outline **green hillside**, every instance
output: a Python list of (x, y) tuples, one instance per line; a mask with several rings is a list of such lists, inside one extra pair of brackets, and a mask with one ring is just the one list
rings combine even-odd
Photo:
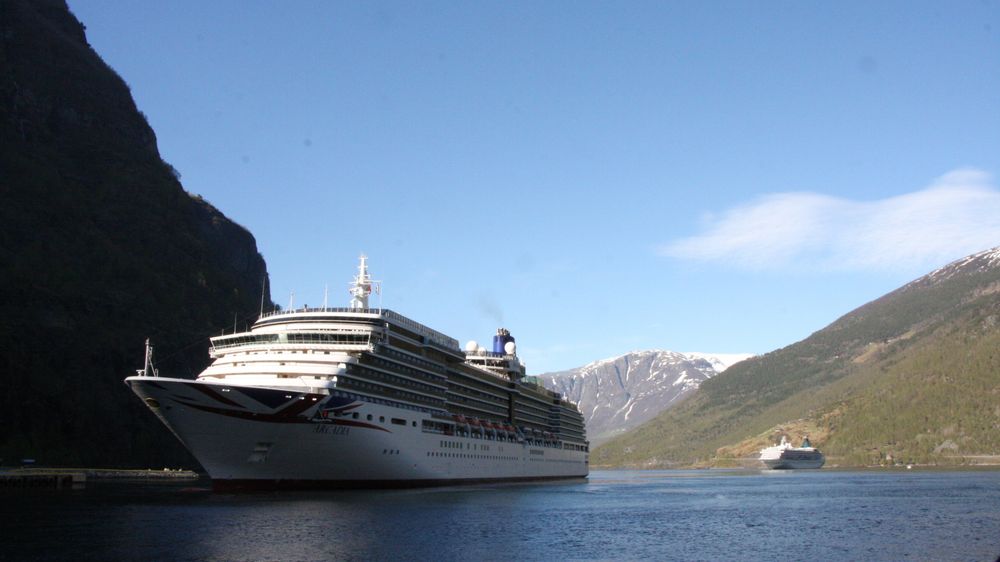
[(122, 380), (142, 366), (144, 338), (151, 337), (157, 348), (162, 374), (193, 376), (207, 363), (207, 336), (233, 326), (235, 312), (242, 323), (259, 309), (266, 268), (252, 235), (203, 200), (184, 191), (173, 168), (160, 158), (154, 133), (136, 107), (126, 83), (106, 65), (87, 44), (83, 25), (71, 14), (63, 0), (0, 0), (0, 311), (0, 459), (5, 465), (33, 457), (41, 464), (143, 467), (197, 465), (180, 444), (125, 386)]
[(733, 366), (722, 375), (705, 382), (695, 396), (641, 427), (593, 451), (592, 464), (657, 467), (732, 463), (734, 458), (747, 457), (780, 433), (810, 432), (812, 441), (827, 453), (830, 464), (861, 465), (891, 461), (948, 464), (993, 461), (987, 457), (1000, 453), (1000, 251), (995, 250), (958, 261), (848, 314), (803, 341)]

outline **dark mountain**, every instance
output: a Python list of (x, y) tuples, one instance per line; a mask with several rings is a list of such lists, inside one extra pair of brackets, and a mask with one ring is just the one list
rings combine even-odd
[(784, 432), (797, 440), (804, 432), (829, 455), (832, 464), (862, 465), (895, 462), (950, 464), (1000, 462), (1000, 327), (1000, 247), (958, 260), (846, 315), (801, 342), (732, 366), (724, 376), (708, 379), (692, 397), (648, 423), (594, 451), (593, 464), (660, 466), (726, 463), (753, 456), (758, 449)]
[(87, 42), (82, 24), (71, 14), (64, 0), (0, 0), (0, 312), (0, 457), (7, 464), (27, 456), (41, 463), (113, 466), (195, 465), (193, 460), (121, 381), (142, 365), (144, 339), (150, 336), (157, 347), (162, 374), (193, 376), (207, 361), (207, 336), (246, 319), (258, 311), (266, 268), (252, 235), (203, 200), (184, 191), (173, 168), (160, 158), (154, 133), (136, 107), (126, 83), (100, 59)]

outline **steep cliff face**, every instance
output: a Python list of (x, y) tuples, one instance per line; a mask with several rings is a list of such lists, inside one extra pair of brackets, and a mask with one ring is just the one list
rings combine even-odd
[(137, 108), (124, 81), (107, 66), (87, 44), (83, 25), (71, 14), (63, 0), (0, 0), (0, 289), (0, 442), (0, 456), (5, 464), (27, 456), (49, 464), (79, 463), (128, 466), (195, 463), (121, 382), (141, 365), (143, 340), (151, 336), (162, 360), (161, 370), (184, 376), (194, 375), (207, 361), (207, 336), (233, 325), (234, 313), (241, 324), (258, 311), (266, 268), (251, 234), (204, 201), (185, 192), (171, 167), (160, 159), (153, 131)]

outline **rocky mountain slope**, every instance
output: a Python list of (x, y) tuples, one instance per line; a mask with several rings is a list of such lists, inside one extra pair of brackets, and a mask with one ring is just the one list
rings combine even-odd
[(157, 346), (161, 371), (183, 376), (196, 374), (207, 361), (207, 336), (233, 325), (235, 312), (241, 324), (259, 309), (266, 268), (252, 235), (202, 199), (184, 192), (173, 169), (160, 158), (154, 133), (136, 107), (126, 83), (102, 61), (87, 43), (83, 25), (71, 14), (64, 0), (0, 0), (0, 284), (0, 308), (5, 316), (0, 326), (0, 458), (5, 465), (30, 456), (40, 463), (110, 466), (196, 465), (180, 445), (121, 382), (142, 364), (144, 338), (151, 337)]
[(730, 464), (786, 432), (796, 439), (810, 432), (813, 443), (824, 449), (833, 465), (862, 465), (894, 462), (952, 464), (1000, 461), (1000, 277), (1000, 247), (956, 261), (851, 312), (802, 341), (733, 366), (725, 375), (705, 382), (694, 396), (636, 429), (598, 448), (591, 457), (594, 465), (671, 466), (698, 464)]
[(713, 356), (709, 354), (696, 354), (690, 355), (668, 351), (651, 350), (633, 352), (614, 358), (599, 361), (571, 370), (544, 374), (539, 377), (545, 386), (563, 394), (568, 399), (578, 404), (586, 420), (588, 435), (592, 445), (601, 443), (647, 421), (686, 397), (702, 383), (726, 368), (730, 362), (747, 356)]

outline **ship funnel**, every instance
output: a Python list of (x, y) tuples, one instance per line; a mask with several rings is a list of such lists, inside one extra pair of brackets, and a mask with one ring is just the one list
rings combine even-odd
[(515, 338), (511, 336), (509, 331), (503, 328), (498, 328), (497, 333), (493, 338), (493, 352), (497, 354), (513, 354), (513, 350), (507, 351), (506, 347), (508, 343), (514, 344)]

